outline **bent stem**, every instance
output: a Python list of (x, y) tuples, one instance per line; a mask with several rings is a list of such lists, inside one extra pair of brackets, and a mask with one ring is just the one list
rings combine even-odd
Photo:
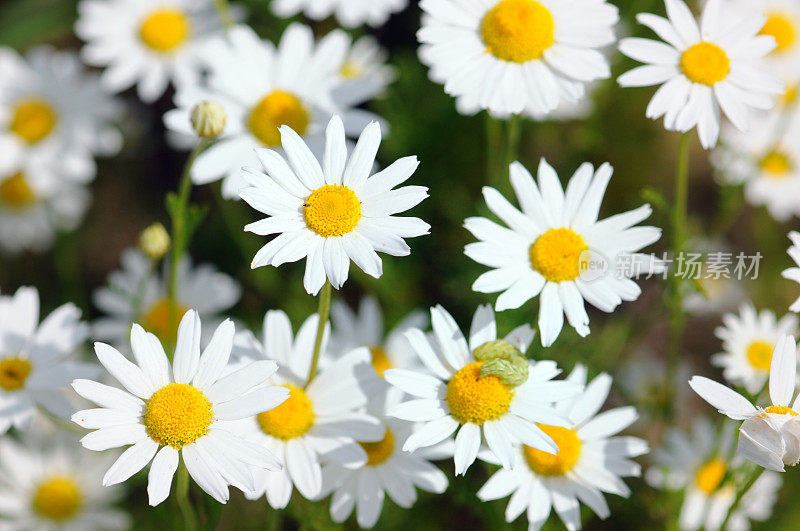
[(184, 462), (181, 460), (177, 473), (176, 500), (184, 522), (184, 529), (187, 531), (197, 531), (197, 516), (189, 498), (189, 474)]
[(761, 467), (757, 467), (757, 469), (753, 471), (747, 481), (742, 488), (737, 491), (736, 496), (726, 515), (725, 519), (719, 529), (726, 530), (729, 522), (732, 515), (737, 509), (743, 497), (763, 473), (765, 469)]
[(227, 0), (214, 0), (215, 8), (220, 19), (221, 23), (223, 27), (226, 31), (231, 29), (234, 25), (235, 21), (231, 12), (230, 6)]
[(311, 382), (315, 376), (321, 351), (322, 341), (326, 325), (328, 320), (330, 307), (332, 286), (327, 279), (321, 290), (319, 295), (318, 316), (319, 318), (314, 348), (307, 384)]

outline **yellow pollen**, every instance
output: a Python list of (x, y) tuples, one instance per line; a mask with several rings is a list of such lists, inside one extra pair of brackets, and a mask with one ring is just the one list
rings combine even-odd
[(794, 47), (797, 41), (797, 32), (795, 23), (791, 16), (781, 13), (772, 13), (767, 15), (767, 20), (760, 32), (761, 35), (767, 35), (775, 38), (777, 45), (773, 53), (784, 52)]
[(759, 164), (760, 168), (767, 173), (773, 178), (784, 178), (788, 172), (789, 173), (792, 168), (792, 163), (787, 155), (779, 151), (769, 151), (761, 160)]
[(499, 59), (512, 62), (521, 63), (541, 58), (543, 54), (555, 41), (555, 23), (551, 12), (539, 2), (534, 0), (502, 0), (484, 15), (481, 25), (480, 32), (487, 51)]
[(303, 135), (306, 131), (310, 122), (310, 116), (299, 99), (295, 96), (286, 92), (276, 90), (262, 98), (252, 109), (247, 120), (247, 126), (254, 136), (267, 147), (280, 145), (281, 139), (278, 128), (283, 125), (287, 125), (299, 135)]
[(29, 144), (34, 144), (42, 140), (52, 131), (56, 124), (57, 120), (57, 116), (53, 108), (45, 100), (35, 97), (23, 99), (16, 103), (13, 109), (10, 125), (10, 130), (24, 140)]
[(788, 83), (785, 91), (781, 97), (781, 103), (785, 106), (791, 105), (797, 101), (798, 93), (798, 83)]
[(683, 52), (680, 63), (682, 71), (691, 81), (705, 85), (712, 86), (725, 79), (730, 71), (730, 61), (725, 51), (718, 46), (712, 43), (704, 41), (692, 46)]
[(785, 415), (796, 416), (799, 414), (790, 408), (785, 406), (780, 406), (773, 405), (764, 409), (765, 413), (760, 415), (761, 418), (766, 418), (766, 414)]
[(35, 513), (44, 518), (58, 522), (63, 522), (72, 518), (78, 513), (83, 504), (83, 496), (78, 486), (72, 479), (65, 476), (56, 476), (43, 481), (37, 486), (32, 499), (32, 507)]
[(395, 439), (392, 432), (387, 428), (383, 439), (377, 442), (359, 442), (359, 444), (364, 450), (368, 456), (367, 466), (376, 466), (381, 464), (384, 462), (393, 454), (395, 446)]
[(544, 432), (551, 437), (559, 449), (555, 455), (526, 446), (523, 447), (525, 458), (530, 468), (536, 473), (543, 476), (562, 476), (571, 470), (575, 465), (581, 453), (581, 442), (575, 430), (568, 428), (545, 425), (538, 425)]
[(183, 43), (188, 37), (191, 31), (191, 25), (188, 17), (183, 11), (171, 8), (157, 10), (151, 13), (145, 18), (140, 27), (139, 35), (143, 43), (154, 51), (165, 53), (173, 50)]
[(359, 77), (363, 74), (364, 70), (362, 66), (352, 61), (345, 61), (340, 70), (340, 74), (343, 78), (348, 79), (354, 79)]
[(454, 374), (447, 386), (446, 399), (451, 415), (462, 424), (467, 423), (481, 424), (500, 418), (508, 412), (513, 393), (511, 389), (502, 383), (498, 377), (493, 375), (481, 377), (480, 368), (484, 362), (474, 362), (467, 365)]
[(180, 449), (207, 434), (213, 419), (212, 405), (201, 391), (188, 384), (171, 383), (155, 392), (146, 403), (143, 420), (147, 433), (153, 440), (162, 445), (167, 445), (176, 449)]
[(382, 346), (378, 345), (370, 347), (372, 364), (378, 374), (382, 377), (385, 370), (393, 368), (385, 350)]
[(5, 391), (15, 391), (22, 388), (31, 372), (32, 366), (28, 360), (17, 357), (8, 357), (0, 361), (0, 387)]
[(719, 487), (727, 471), (727, 464), (722, 458), (713, 458), (701, 467), (696, 474), (695, 483), (698, 488), (709, 495), (713, 494)]
[(142, 315), (140, 324), (145, 330), (154, 334), (164, 343), (169, 344), (175, 344), (177, 337), (177, 330), (182, 317), (189, 309), (178, 302), (170, 316), (170, 306), (168, 298), (166, 297), (160, 299), (145, 312)]
[(9, 207), (15, 209), (22, 209), (31, 206), (37, 202), (38, 198), (36, 194), (29, 185), (25, 176), (21, 171), (0, 182), (0, 202)]
[(313, 191), (306, 200), (304, 205), (304, 216), (307, 226), (316, 233), (324, 237), (342, 236), (354, 230), (362, 217), (361, 204), (355, 193), (348, 187), (341, 185), (325, 185)]
[(304, 435), (314, 423), (315, 418), (312, 408), (312, 403), (303, 389), (293, 385), (283, 385), (290, 390), (290, 395), (283, 403), (268, 411), (258, 414), (257, 419), (262, 431), (267, 434), (282, 440), (290, 440)]
[(570, 229), (560, 228), (549, 230), (540, 236), (529, 249), (530, 259), (533, 268), (545, 277), (548, 281), (559, 282), (573, 280), (581, 274), (581, 254), (588, 250), (588, 246), (580, 235)]
[(753, 341), (748, 345), (746, 352), (747, 359), (751, 366), (755, 369), (768, 372), (770, 369), (771, 362), (774, 349), (774, 344), (763, 341)]

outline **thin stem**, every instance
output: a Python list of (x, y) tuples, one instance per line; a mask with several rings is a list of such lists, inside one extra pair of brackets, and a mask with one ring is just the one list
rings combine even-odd
[(320, 292), (319, 297), (318, 315), (319, 319), (314, 348), (307, 384), (312, 381), (316, 373), (318, 363), (321, 350), (323, 336), (329, 315), (332, 287), (327, 279)]
[(521, 135), (521, 127), (522, 123), (521, 116), (516, 114), (510, 116), (507, 122), (506, 148), (502, 171), (505, 173), (509, 165), (518, 158), (519, 146)]
[(235, 21), (231, 12), (230, 6), (227, 0), (214, 0), (215, 7), (223, 27), (226, 31), (231, 29), (234, 25)]
[(177, 473), (176, 500), (183, 518), (185, 531), (195, 531), (198, 529), (197, 524), (197, 516), (189, 498), (189, 477), (188, 470), (181, 460)]
[(495, 186), (502, 182), (502, 174), (500, 166), (502, 163), (501, 159), (502, 147), (502, 123), (498, 120), (492, 117), (488, 110), (486, 113), (486, 140), (487, 144), (486, 161), (487, 165), (486, 170), (486, 180)]
[(747, 481), (742, 488), (738, 490), (735, 499), (730, 507), (725, 519), (719, 529), (725, 530), (732, 515), (737, 509), (743, 497), (763, 473), (765, 469), (761, 467), (757, 467), (757, 469), (753, 471)]

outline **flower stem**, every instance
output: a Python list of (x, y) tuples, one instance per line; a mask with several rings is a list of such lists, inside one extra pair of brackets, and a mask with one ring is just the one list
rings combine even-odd
[(322, 345), (322, 341), (326, 325), (328, 320), (330, 307), (332, 286), (327, 279), (320, 292), (319, 296), (318, 315), (319, 319), (318, 324), (314, 348), (307, 384), (312, 381), (316, 373), (318, 363)]
[(518, 158), (519, 146), (521, 135), (521, 128), (522, 122), (520, 114), (514, 114), (509, 117), (507, 121), (507, 128), (506, 145), (505, 158), (501, 169), (503, 173), (503, 178), (507, 177), (506, 173), (508, 166)]
[(183, 519), (185, 531), (195, 531), (198, 529), (197, 524), (197, 518), (193, 507), (189, 498), (189, 477), (188, 470), (182, 460), (177, 471), (176, 500)]
[(502, 184), (502, 172), (500, 167), (502, 163), (501, 159), (502, 147), (502, 123), (486, 111), (486, 140), (487, 144), (486, 161), (486, 181), (496, 186)]
[(727, 526), (732, 515), (737, 509), (743, 497), (763, 473), (765, 469), (761, 467), (757, 467), (750, 475), (747, 481), (742, 488), (738, 490), (735, 498), (727, 513), (725, 519), (719, 529), (724, 530)]
[(226, 31), (231, 29), (234, 26), (235, 22), (230, 9), (230, 6), (227, 0), (214, 0), (215, 7), (223, 27)]

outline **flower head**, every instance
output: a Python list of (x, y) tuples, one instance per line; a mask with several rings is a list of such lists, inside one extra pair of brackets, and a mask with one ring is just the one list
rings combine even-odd
[[(800, 233), (793, 231), (788, 234), (793, 244), (788, 250), (788, 253), (797, 266), (789, 268), (782, 272), (783, 277), (794, 281), (800, 284)], [(790, 311), (797, 313), (800, 313), (800, 297), (790, 306)]]

